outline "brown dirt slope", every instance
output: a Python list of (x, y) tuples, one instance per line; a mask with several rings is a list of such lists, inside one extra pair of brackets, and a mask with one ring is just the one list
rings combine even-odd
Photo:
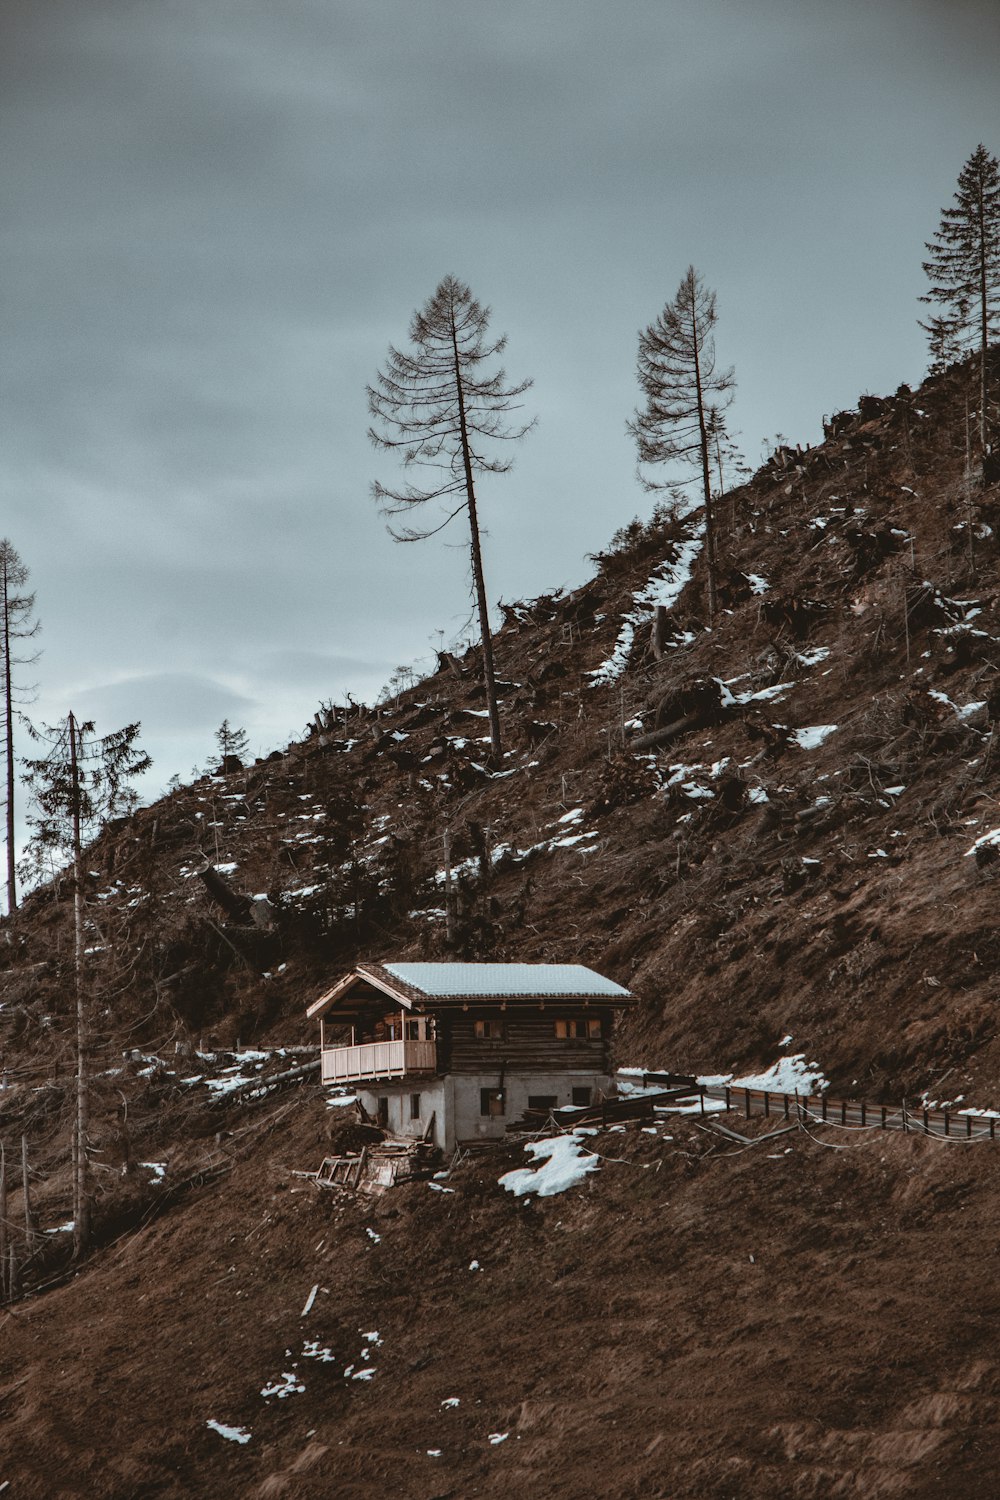
[[(723, 613), (707, 628), (702, 555), (674, 603), (661, 659), (646, 647), (654, 591), (695, 552), (697, 516), (626, 526), (581, 590), (509, 606), (496, 642), (507, 756), (490, 768), (474, 651), (374, 711), (342, 706), (277, 759), (199, 781), (105, 832), (88, 856), (98, 1255), (65, 1282), (69, 1178), (72, 1048), (69, 900), (57, 882), (30, 897), (0, 946), (0, 1137), (11, 1163), (27, 1136), (41, 1240), (28, 1258), (16, 1168), (8, 1208), (23, 1288), (49, 1290), (12, 1304), (0, 1349), (0, 1475), (14, 1494), (525, 1494), (802, 1495), (987, 1493), (996, 1446), (991, 1228), (996, 1208), (992, 1151), (898, 1139), (793, 1136), (742, 1152), (679, 1123), (673, 1143), (629, 1132), (599, 1138), (608, 1164), (575, 1193), (524, 1208), (499, 1190), (500, 1159), (461, 1172), (450, 1195), (415, 1184), (373, 1204), (313, 1196), (290, 1171), (319, 1164), (327, 1116), (312, 1084), (249, 1109), (213, 1104), (204, 1078), (229, 1066), (223, 1047), (311, 1043), (302, 1012), (319, 985), (358, 956), (582, 959), (635, 988), (643, 1003), (617, 1037), (620, 1062), (714, 1072), (767, 1066), (785, 1035), (820, 1063), (838, 1093), (1000, 1105), (993, 846), (967, 852), (999, 823), (993, 718), (1000, 709), (1000, 494), (995, 475), (965, 472), (965, 369), (911, 392), (862, 401), (819, 449), (779, 453), (719, 509)], [(268, 896), (271, 916), (221, 909), (194, 872), (207, 855), (241, 896)], [(342, 1375), (376, 1327), (383, 1339), (372, 1381)], [(456, 874), (448, 939), (441, 874), (446, 830)], [(244, 1447), (204, 1427), (208, 1417), (253, 1428)], [(258, 1395), (295, 1363), (304, 1393)], [(636, 737), (683, 723), (667, 742), (637, 750)], [(322, 1284), (311, 1320), (298, 1316), (312, 1283)], [(618, 647), (619, 674), (593, 677)], [(302, 1357), (306, 1336), (332, 1358)]]

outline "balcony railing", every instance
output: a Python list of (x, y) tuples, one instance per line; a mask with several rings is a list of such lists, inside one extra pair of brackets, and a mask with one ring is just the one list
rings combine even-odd
[(322, 1083), (335, 1083), (403, 1077), (411, 1073), (434, 1072), (436, 1067), (436, 1043), (432, 1040), (397, 1040), (349, 1046), (325, 1047), (322, 1053)]

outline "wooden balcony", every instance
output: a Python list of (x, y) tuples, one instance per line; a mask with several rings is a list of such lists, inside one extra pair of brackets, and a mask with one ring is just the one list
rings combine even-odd
[(432, 1040), (396, 1040), (349, 1046), (324, 1047), (322, 1051), (322, 1082), (326, 1084), (398, 1078), (417, 1073), (433, 1073), (436, 1069), (436, 1043)]

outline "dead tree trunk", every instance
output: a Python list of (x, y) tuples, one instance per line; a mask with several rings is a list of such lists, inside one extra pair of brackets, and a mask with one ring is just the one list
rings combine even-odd
[(27, 1138), (23, 1133), (21, 1139), (22, 1183), (23, 1211), (27, 1249), (29, 1256), (34, 1252), (37, 1233), (37, 1225), (31, 1204), (30, 1183), (30, 1174), (28, 1161)]
[(6, 1301), (8, 1297), (7, 1236), (7, 1194), (5, 1150), (0, 1142), (0, 1301)]
[(680, 734), (697, 727), (704, 722), (702, 716), (697, 714), (687, 716), (660, 729), (637, 737), (629, 743), (629, 748), (636, 751), (651, 749), (667, 743)]

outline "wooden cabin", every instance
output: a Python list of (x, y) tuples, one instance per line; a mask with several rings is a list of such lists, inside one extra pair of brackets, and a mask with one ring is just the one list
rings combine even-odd
[(400, 1137), (426, 1137), (449, 1153), (457, 1144), (503, 1137), (508, 1123), (520, 1119), (527, 1109), (589, 1104), (612, 1089), (610, 1038), (615, 1013), (636, 1002), (631, 992), (581, 964), (404, 962), (359, 964), (308, 1006), (307, 1015), (319, 1019), (323, 1083), (354, 1085), (364, 1108), (383, 1128)]

